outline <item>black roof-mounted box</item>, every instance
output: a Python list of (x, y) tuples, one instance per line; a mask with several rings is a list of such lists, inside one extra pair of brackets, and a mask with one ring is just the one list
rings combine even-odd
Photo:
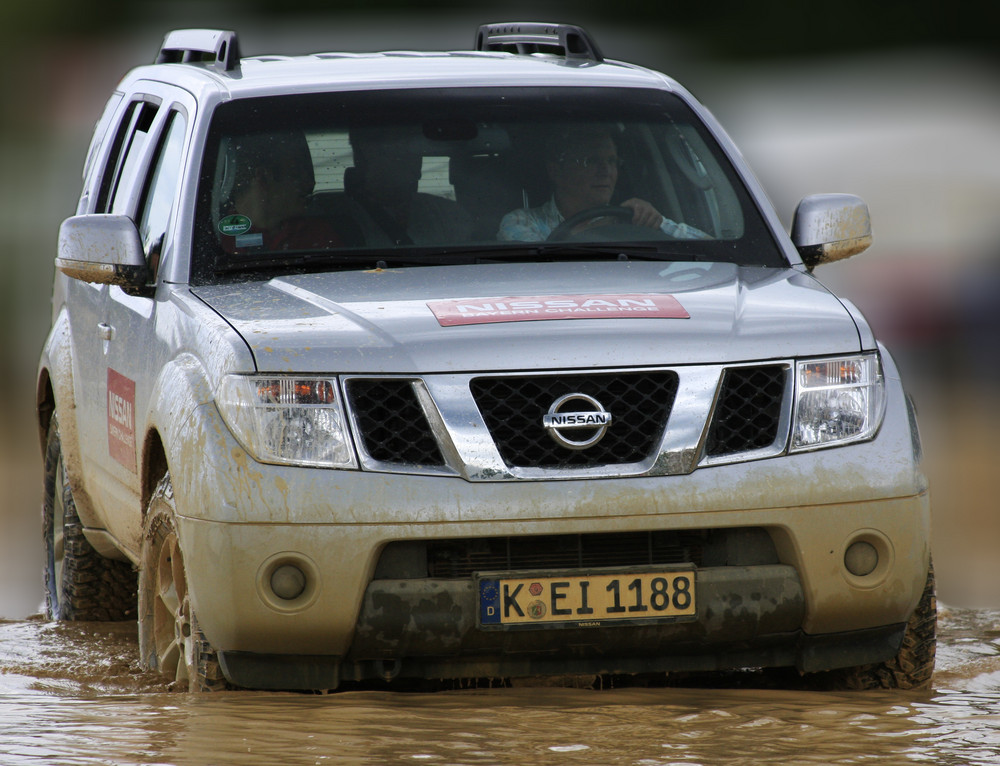
[(204, 29), (182, 29), (172, 31), (166, 35), (160, 49), (155, 63), (202, 63), (221, 71), (232, 71), (240, 66), (240, 50), (236, 33), (231, 31)]
[(578, 59), (599, 62), (605, 60), (596, 43), (586, 31), (575, 25), (531, 22), (489, 23), (479, 27), (476, 37), (475, 49), (481, 51), (504, 51), (520, 54), (547, 53), (561, 55), (568, 59)]

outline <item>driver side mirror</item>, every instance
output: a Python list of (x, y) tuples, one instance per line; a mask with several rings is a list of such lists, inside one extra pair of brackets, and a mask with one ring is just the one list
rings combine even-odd
[(819, 194), (808, 196), (802, 199), (796, 209), (791, 232), (791, 238), (807, 268), (811, 271), (818, 265), (844, 259), (864, 251), (871, 245), (872, 239), (870, 216), (867, 204), (858, 196), (847, 194)]
[(136, 224), (128, 216), (107, 214), (92, 214), (71, 217), (65, 220), (60, 228), (56, 261), (56, 267), (63, 273), (72, 278), (91, 283), (117, 285), (133, 295), (145, 292), (149, 272)]

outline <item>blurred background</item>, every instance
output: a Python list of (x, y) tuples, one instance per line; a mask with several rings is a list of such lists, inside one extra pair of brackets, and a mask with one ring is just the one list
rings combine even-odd
[(819, 268), (817, 276), (858, 304), (895, 355), (918, 407), (932, 492), (935, 558), (941, 601), (958, 606), (1000, 606), (1000, 508), (993, 482), (1000, 465), (1000, 406), (1000, 44), (1000, 7), (926, 0), (844, 0), (833, 5), (792, 0), (717, 0), (711, 3), (609, 2), (538, 0), (529, 4), (386, 0), (168, 0), (38, 0), (4, 3), (0, 14), (0, 467), (0, 618), (19, 619), (37, 612), (42, 599), (40, 517), (42, 471), (38, 436), (33, 423), (35, 369), (50, 321), (53, 262), (59, 223), (75, 211), (83, 161), (93, 125), (112, 89), (128, 68), (153, 61), (165, 31), (183, 26), (236, 29), (244, 55), (349, 50), (468, 48), (479, 23), (518, 20), (562, 21), (587, 27), (607, 57), (651, 66), (677, 78), (714, 112), (741, 148), (787, 226), (799, 198), (814, 192), (852, 192), (865, 198), (872, 211), (875, 245), (850, 261)]

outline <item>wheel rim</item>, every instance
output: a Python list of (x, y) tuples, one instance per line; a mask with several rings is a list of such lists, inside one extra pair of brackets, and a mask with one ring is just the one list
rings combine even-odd
[(162, 542), (158, 552), (155, 568), (155, 587), (153, 611), (153, 640), (159, 668), (166, 676), (172, 676), (178, 682), (189, 683), (189, 666), (193, 649), (190, 602), (188, 596), (183, 561), (176, 534), (171, 531)]
[(58, 612), (64, 600), (63, 589), (63, 574), (65, 558), (65, 539), (64, 535), (65, 515), (65, 505), (64, 498), (66, 482), (61, 454), (57, 460), (52, 496), (50, 526), (52, 534), (51, 546), (52, 568), (52, 576), (51, 593), (54, 598), (56, 608), (52, 611)]

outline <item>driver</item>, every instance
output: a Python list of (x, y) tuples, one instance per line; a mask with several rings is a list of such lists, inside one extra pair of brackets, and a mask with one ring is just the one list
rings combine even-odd
[[(552, 137), (548, 145), (546, 169), (554, 191), (551, 199), (540, 207), (519, 209), (509, 213), (501, 220), (497, 239), (510, 241), (544, 241), (565, 220), (585, 210), (608, 206), (615, 189), (620, 164), (616, 146), (609, 131), (601, 128), (573, 128)], [(667, 219), (649, 202), (638, 198), (631, 198), (621, 203), (621, 207), (632, 210), (631, 224), (660, 230), (673, 238), (688, 239), (702, 239), (710, 237), (696, 228)], [(593, 226), (597, 219), (588, 223)]]

